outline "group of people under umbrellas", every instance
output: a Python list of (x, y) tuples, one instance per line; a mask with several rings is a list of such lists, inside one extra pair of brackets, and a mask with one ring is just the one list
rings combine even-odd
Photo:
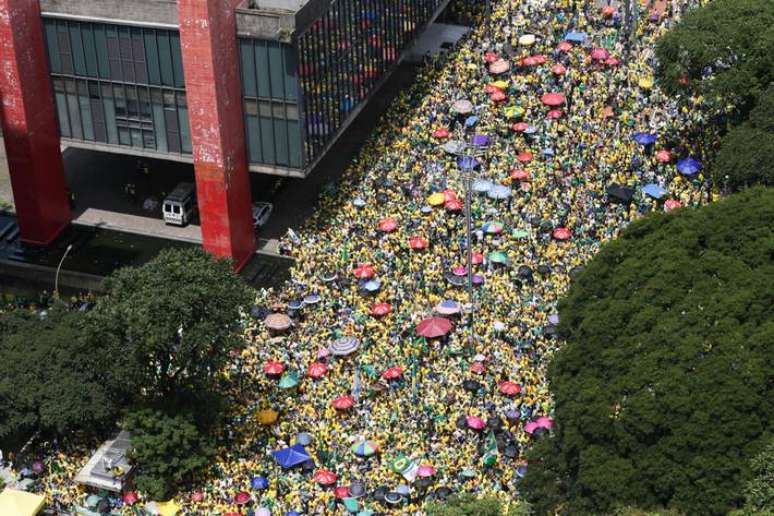
[[(667, 98), (653, 81), (654, 41), (695, 1), (675, 0), (657, 20), (644, 11), (637, 24), (625, 23), (620, 7), (584, 0), (499, 0), (459, 46), (421, 68), (416, 85), (398, 99), (339, 183), (321, 198), (319, 209), (288, 246), (296, 260), (291, 279), (281, 290), (260, 292), (244, 323), (247, 348), (233, 359), (226, 373), (236, 380), (218, 459), (176, 502), (189, 514), (419, 513), (427, 502), (461, 492), (497, 495), (507, 502), (519, 499), (519, 480), (528, 469), (524, 453), (556, 425), (545, 369), (559, 345), (557, 302), (586, 262), (630, 221), (649, 212), (693, 207), (713, 200), (718, 195), (703, 178), (701, 158), (715, 139), (704, 124), (700, 98)], [(66, 473), (51, 481), (52, 495), (73, 496)]]

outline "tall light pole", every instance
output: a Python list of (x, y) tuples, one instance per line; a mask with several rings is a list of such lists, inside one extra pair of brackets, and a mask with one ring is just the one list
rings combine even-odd
[(69, 244), (66, 249), (60, 261), (56, 270), (55, 278), (54, 291), (54, 299), (59, 301), (59, 297), (58, 284), (60, 271), (64, 261), (67, 256), (72, 249), (72, 244)]

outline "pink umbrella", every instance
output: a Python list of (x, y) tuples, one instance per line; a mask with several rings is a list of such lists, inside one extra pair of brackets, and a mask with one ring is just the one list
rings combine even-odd
[(494, 102), (501, 102), (506, 101), (507, 97), (505, 93), (499, 90), (498, 90), (490, 94), (490, 100)]
[(510, 178), (517, 181), (525, 181), (530, 179), (530, 174), (527, 170), (521, 169), (512, 169), (510, 172)]
[(501, 74), (510, 70), (510, 63), (502, 59), (498, 59), (498, 60), (494, 62), (489, 65), (489, 72), (496, 75)]
[(537, 423), (535, 421), (531, 421), (527, 423), (526, 423), (524, 427), (525, 431), (529, 434), (531, 435), (538, 427)]
[(335, 498), (340, 499), (348, 498), (350, 495), (350, 490), (348, 486), (339, 486), (335, 488), (334, 493)]
[(307, 370), (307, 375), (314, 379), (318, 379), (324, 376), (327, 372), (327, 366), (324, 364), (319, 362), (315, 362), (310, 364)]
[(235, 503), (239, 505), (243, 505), (250, 501), (250, 494), (244, 491), (242, 491), (236, 494), (234, 499)]
[(546, 416), (540, 416), (536, 421), (537, 425), (541, 428), (550, 429), (552, 428), (554, 423), (552, 419)]
[(605, 60), (605, 64), (609, 66), (617, 66), (621, 64), (621, 63), (620, 59), (614, 57), (610, 57)]
[(136, 503), (139, 499), (137, 493), (133, 491), (129, 491), (123, 495), (123, 499), (124, 503), (128, 505), (132, 505)]
[(670, 199), (665, 202), (664, 207), (665, 211), (669, 211), (683, 207), (682, 206), (679, 200)]
[(485, 428), (485, 424), (484, 420), (476, 416), (466, 416), (466, 423), (469, 428), (479, 431)]
[(603, 16), (608, 17), (612, 17), (616, 12), (616, 8), (610, 5), (606, 5), (601, 8), (601, 12)]
[(314, 478), (315, 482), (319, 484), (324, 486), (328, 486), (334, 484), (337, 480), (337, 475), (334, 473), (326, 469), (320, 469), (315, 473)]
[(444, 203), (446, 210), (452, 212), (460, 212), (463, 208), (463, 202), (458, 199), (450, 199)]
[(417, 476), (424, 478), (430, 477), (435, 475), (436, 471), (434, 467), (429, 464), (421, 464), (418, 468), (417, 472)]
[(398, 225), (394, 218), (385, 218), (379, 222), (378, 229), (383, 232), (389, 233), (394, 231), (397, 229)]
[(486, 52), (484, 56), (485, 62), (488, 63), (492, 63), (496, 62), (499, 58), (499, 57), (496, 53), (490, 52)]
[(483, 254), (478, 252), (473, 252), (471, 257), (471, 261), (473, 265), (478, 265), (482, 263), (484, 258)]
[(537, 54), (532, 56), (531, 57), (536, 64), (542, 64), (546, 63), (547, 60), (545, 56), (541, 54)]
[(369, 264), (364, 264), (357, 267), (354, 272), (355, 277), (359, 279), (368, 279), (373, 277), (375, 273), (375, 270), (373, 266)]
[(562, 112), (563, 111), (554, 109), (555, 110), (550, 110), (547, 114), (547, 118), (552, 120), (557, 119), (562, 117)]
[(348, 396), (342, 396), (333, 400), (331, 403), (334, 408), (338, 410), (348, 410), (354, 406), (354, 398)]
[(470, 368), (471, 372), (478, 374), (483, 374), (486, 370), (486, 369), (485, 365), (481, 362), (475, 362), (471, 364)]
[(603, 48), (598, 47), (592, 49), (590, 55), (592, 59), (600, 61), (604, 61), (610, 57), (609, 52)]
[(195, 491), (191, 496), (191, 500), (195, 503), (199, 503), (203, 501), (204, 499), (204, 494), (199, 491)]
[(428, 338), (436, 338), (448, 334), (451, 330), (452, 326), (451, 322), (447, 319), (439, 317), (434, 317), (423, 320), (416, 327), (416, 333), (421, 336)]
[(392, 306), (388, 303), (377, 303), (372, 306), (371, 311), (371, 315), (378, 317), (384, 316), (388, 314), (392, 311)]
[(512, 130), (515, 132), (522, 132), (526, 131), (529, 127), (529, 124), (528, 124), (524, 122), (517, 122), (519, 123), (514, 123), (512, 126)]
[(551, 68), (552, 73), (556, 75), (563, 75), (565, 74), (567, 70), (565, 66), (560, 63), (554, 64)]
[(276, 376), (282, 374), (285, 370), (285, 366), (283, 363), (276, 361), (269, 361), (264, 364), (263, 368), (263, 372), (267, 375), (272, 376)]
[(382, 375), (383, 379), (391, 380), (396, 379), (402, 376), (404, 371), (402, 367), (397, 366), (387, 369)]
[(529, 66), (527, 67), (536, 66), (538, 63), (534, 57), (530, 56), (529, 57), (523, 58), (521, 61), (522, 66)]
[(465, 276), (467, 273), (467, 268), (464, 266), (458, 266), (453, 269), (452, 272), (455, 276)]
[(672, 161), (672, 155), (670, 151), (668, 150), (663, 149), (656, 152), (656, 158), (658, 162), (663, 163), (668, 163)]
[(565, 102), (565, 98), (563, 94), (557, 93), (545, 93), (541, 98), (541, 102), (545, 105), (553, 107), (563, 105)]
[(438, 139), (444, 139), (448, 138), (450, 134), (447, 128), (439, 128), (433, 132), (433, 136)]
[(429, 242), (423, 237), (416, 236), (409, 239), (409, 245), (412, 250), (422, 250), (428, 248)]
[(557, 49), (562, 52), (569, 52), (573, 47), (573, 46), (570, 42), (566, 41), (563, 41), (558, 44)]
[(521, 391), (521, 387), (518, 383), (511, 381), (503, 381), (499, 386), (499, 391), (503, 394), (507, 396), (514, 396), (518, 395)]
[(445, 203), (446, 201), (458, 199), (458, 197), (455, 191), (450, 189), (446, 189), (443, 193), (444, 195), (444, 199)]
[(554, 230), (552, 235), (556, 240), (565, 241), (570, 239), (572, 235), (571, 231), (564, 227), (559, 227)]

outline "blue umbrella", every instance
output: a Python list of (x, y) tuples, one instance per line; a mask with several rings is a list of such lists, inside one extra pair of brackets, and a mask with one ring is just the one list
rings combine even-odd
[(489, 145), (489, 137), (486, 135), (481, 134), (477, 134), (473, 136), (471, 143), (472, 145), (477, 146), (483, 147)]
[(465, 124), (466, 127), (473, 127), (478, 121), (479, 120), (477, 116), (471, 116), (466, 119)]
[(697, 160), (690, 157), (682, 159), (677, 162), (677, 168), (678, 172), (686, 176), (691, 177), (695, 176), (698, 172), (702, 170), (702, 164)]
[(531, 135), (536, 133), (538, 128), (532, 125), (529, 125), (527, 129), (524, 132), (524, 134)]
[(473, 191), (479, 193), (486, 193), (494, 186), (492, 182), (488, 180), (479, 178), (473, 181), (472, 187)]
[(657, 139), (657, 135), (651, 133), (639, 132), (634, 135), (635, 141), (641, 145), (646, 146), (655, 143)]
[(646, 185), (642, 189), (643, 193), (651, 197), (656, 199), (660, 199), (666, 195), (667, 191), (657, 184), (651, 183)]
[(264, 477), (254, 477), (251, 481), (251, 485), (253, 489), (260, 490), (266, 490), (269, 486), (269, 480)]
[(492, 199), (500, 200), (509, 198), (511, 195), (511, 191), (509, 187), (502, 185), (495, 185), (487, 192), (487, 196)]
[(378, 280), (373, 279), (366, 281), (362, 286), (363, 289), (369, 292), (375, 292), (379, 290), (382, 283)]
[(473, 169), (478, 167), (479, 163), (477, 159), (471, 156), (461, 156), (458, 161), (458, 167), (465, 169)]
[(587, 34), (585, 32), (571, 31), (565, 35), (564, 39), (568, 41), (579, 43), (583, 43), (587, 38)]
[(293, 300), (289, 302), (288, 303), (288, 309), (293, 310), (297, 310), (301, 308), (303, 304), (302, 301), (298, 300)]
[(282, 468), (287, 469), (305, 462), (311, 460), (310, 456), (306, 451), (303, 445), (298, 444), (293, 445), (293, 446), (271, 452), (275, 460)]
[(551, 148), (545, 148), (543, 151), (543, 155), (546, 156), (551, 157), (555, 154), (553, 149)]

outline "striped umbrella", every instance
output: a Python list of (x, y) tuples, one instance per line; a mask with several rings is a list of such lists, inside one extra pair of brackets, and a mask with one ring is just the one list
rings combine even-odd
[(330, 351), (333, 355), (340, 356), (345, 356), (350, 354), (357, 350), (360, 344), (358, 338), (351, 336), (346, 336), (338, 339), (330, 346)]
[(267, 316), (264, 321), (266, 327), (272, 330), (285, 330), (291, 327), (292, 322), (288, 316), (284, 314), (275, 313)]
[(504, 223), (501, 221), (490, 221), (485, 223), (482, 227), (483, 231), (488, 234), (497, 234), (501, 233), (504, 229)]

